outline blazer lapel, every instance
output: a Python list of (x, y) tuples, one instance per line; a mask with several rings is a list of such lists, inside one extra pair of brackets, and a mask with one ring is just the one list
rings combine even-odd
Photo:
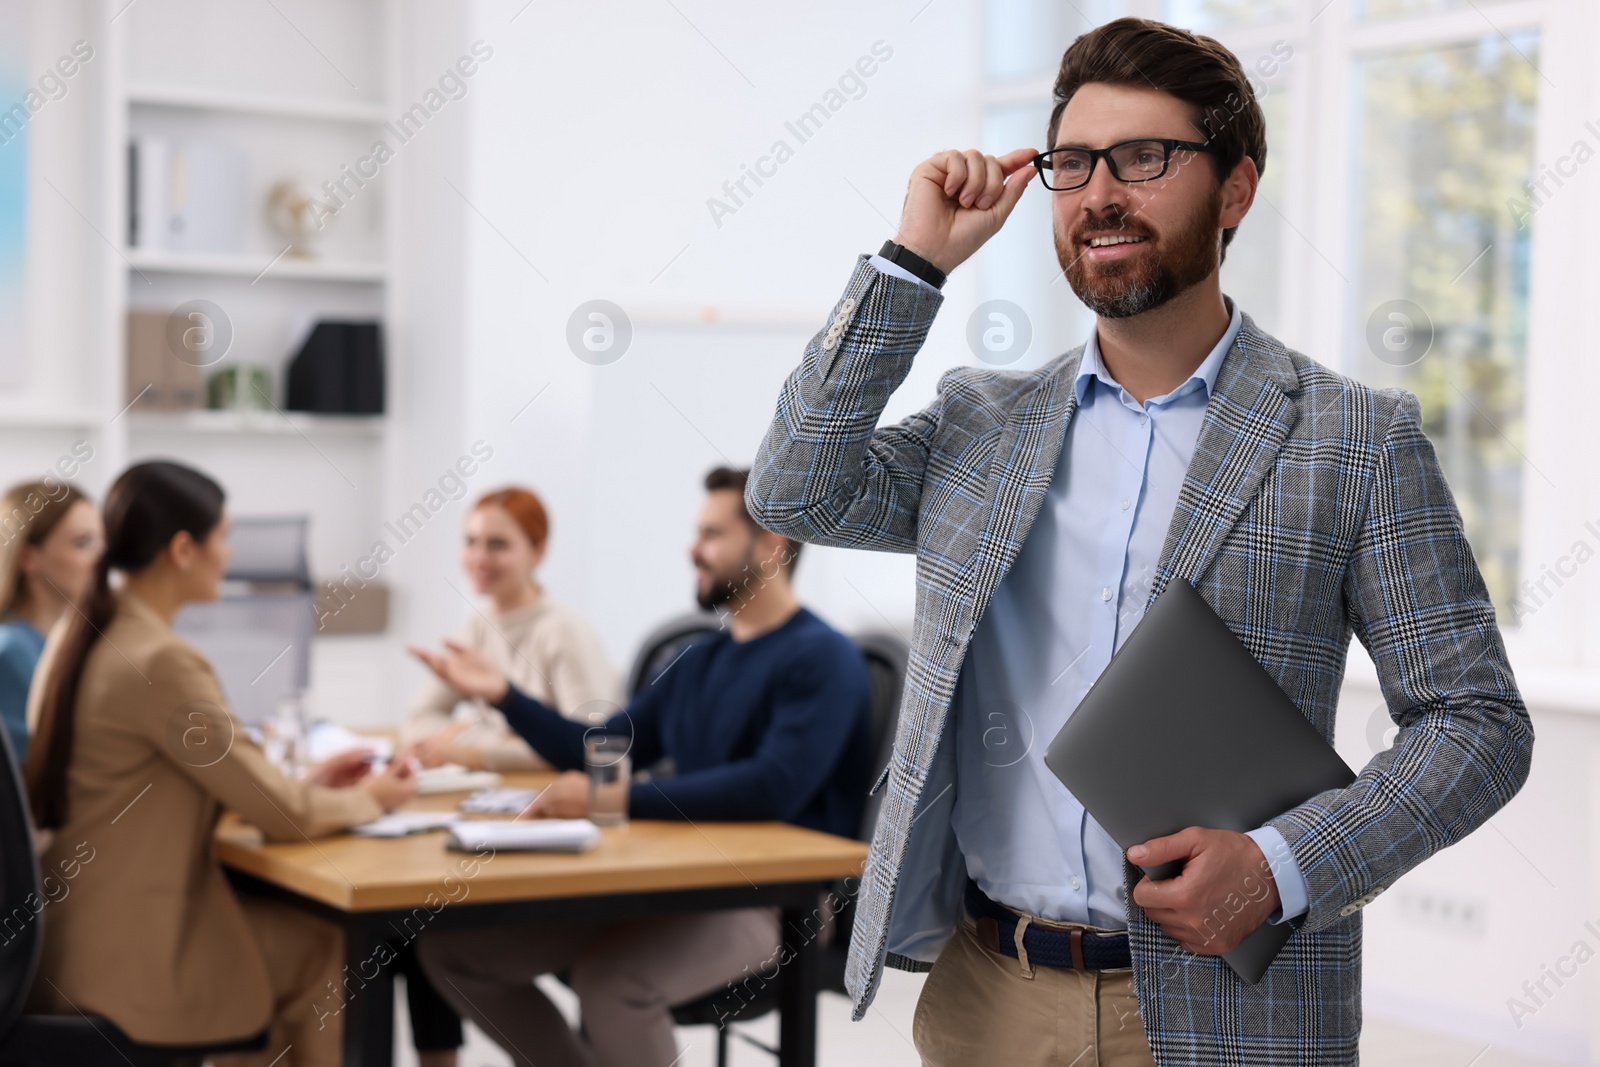
[(1214, 559), (1227, 534), (1267, 477), (1296, 418), (1289, 396), (1299, 389), (1298, 376), (1285, 348), (1257, 328), (1248, 314), (1243, 315), (1242, 328), (1222, 363), (1164, 543), (1160, 563), (1146, 604), (1147, 608), (1174, 574), (1194, 581)]
[(988, 466), (985, 528), (977, 544), (972, 566), (964, 575), (971, 598), (973, 619), (978, 618), (1015, 558), (1041, 508), (1056, 469), (1067, 426), (1078, 404), (1072, 384), (1082, 355), (1082, 346), (1063, 356), (1043, 374), (1037, 386), (1010, 411)]

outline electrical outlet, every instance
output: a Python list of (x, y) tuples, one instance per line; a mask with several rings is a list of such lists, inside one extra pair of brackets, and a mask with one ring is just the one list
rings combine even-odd
[(1398, 893), (1400, 914), (1407, 921), (1417, 925), (1442, 932), (1477, 938), (1485, 937), (1487, 902), (1481, 898), (1465, 897), (1435, 890), (1419, 889), (1415, 890), (1402, 890)]

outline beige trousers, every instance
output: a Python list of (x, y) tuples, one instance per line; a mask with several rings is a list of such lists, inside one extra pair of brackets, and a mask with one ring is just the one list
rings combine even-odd
[(243, 896), (241, 902), (266, 966), (274, 1000), (270, 1039), (265, 1051), (214, 1056), (209, 1059), (216, 1067), (338, 1067), (342, 1058), (340, 1016), (314, 1010), (328, 999), (331, 981), (337, 988), (343, 964), (344, 940), (339, 927), (282, 903), (257, 897)]
[[(419, 959), (440, 994), (505, 1050), (519, 1067), (668, 1067), (679, 1059), (670, 1009), (726, 987), (730, 1014), (742, 1001), (738, 987), (773, 976), (778, 961), (779, 922), (777, 909), (758, 908), (622, 922), (597, 922), (428, 933), (417, 940)], [(561, 974), (580, 999), (583, 1033), (573, 1033), (555, 1005), (532, 982), (541, 974)]]
[(1088, 971), (1042, 967), (1025, 968), (1020, 961), (987, 949), (978, 941), (972, 919), (964, 914), (955, 934), (941, 952), (927, 978), (915, 1011), (912, 1030), (914, 1043), (925, 1067), (970, 1067), (1000, 1063), (1013, 1067), (1155, 1067), (1140, 1015), (1132, 970)]

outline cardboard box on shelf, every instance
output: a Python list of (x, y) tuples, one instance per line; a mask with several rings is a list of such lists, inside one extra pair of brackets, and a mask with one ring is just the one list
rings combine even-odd
[(127, 322), (126, 373), (126, 400), (132, 410), (173, 412), (197, 410), (205, 406), (206, 391), (203, 368), (180, 359), (170, 351), (167, 342), (168, 313), (130, 309)]

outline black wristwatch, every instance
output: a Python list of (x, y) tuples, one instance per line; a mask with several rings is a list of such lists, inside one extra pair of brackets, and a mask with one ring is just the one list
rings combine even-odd
[(947, 275), (927, 260), (889, 239), (882, 247), (879, 253), (881, 257), (894, 263), (939, 290), (945, 282)]

